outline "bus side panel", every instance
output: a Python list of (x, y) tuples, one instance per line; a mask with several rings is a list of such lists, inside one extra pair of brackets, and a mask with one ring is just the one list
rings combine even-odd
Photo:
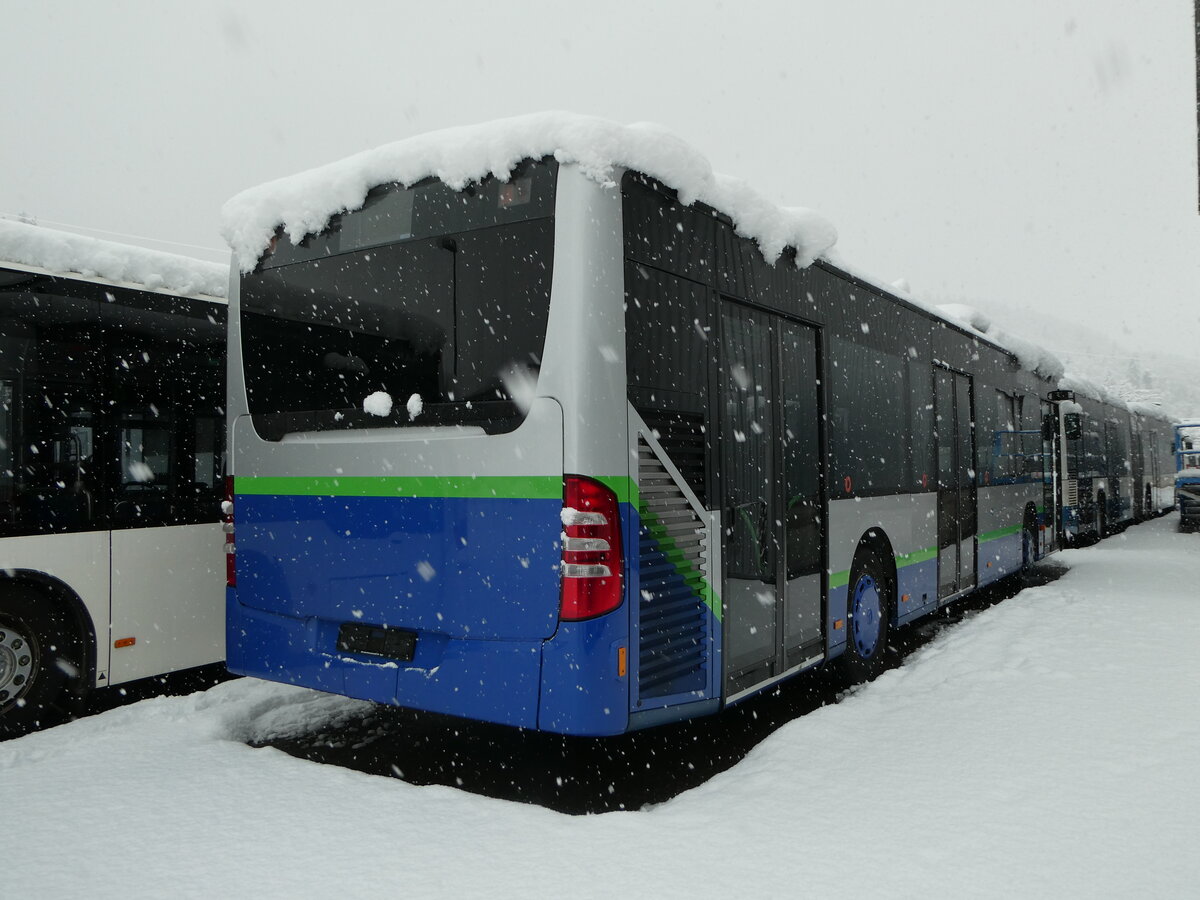
[[(134, 644), (113, 651), (110, 685), (224, 660), (225, 627), (221, 594), (224, 564), (223, 537), (219, 524), (199, 524), (193, 525), (130, 529), (111, 532), (112, 596), (121, 600), (112, 606), (113, 641), (134, 638)], [(172, 598), (170, 603), (163, 603), (164, 593)]]
[(48, 535), (35, 535), (7, 538), (1, 542), (0, 568), (19, 574), (25, 572), (48, 576), (69, 588), (82, 602), (92, 623), (96, 641), (96, 683), (102, 686), (108, 683), (111, 642), (109, 628), (110, 606), (109, 579), (110, 535), (108, 530)]
[[(935, 610), (937, 601), (936, 516), (936, 492), (923, 492), (877, 497), (865, 497), (832, 501), (829, 505), (829, 599), (827, 607), (827, 634), (830, 657), (841, 653), (846, 640), (845, 621), (849, 579), (859, 539), (870, 529), (877, 529), (891, 545), (896, 567), (897, 587), (896, 623), (905, 622)], [(906, 593), (909, 601), (901, 600)]]
[(982, 587), (1020, 569), (1023, 561), (1023, 540), (1022, 529), (1026, 504), (1034, 504), (1035, 510), (1042, 498), (1041, 483), (1017, 482), (1009, 484), (978, 487), (978, 542), (977, 563), (978, 586)]
[(544, 645), (541, 702), (537, 726), (543, 730), (566, 734), (596, 736), (619, 734), (627, 730), (629, 720), (628, 617), (627, 600), (611, 613), (587, 620), (561, 623), (555, 637)]

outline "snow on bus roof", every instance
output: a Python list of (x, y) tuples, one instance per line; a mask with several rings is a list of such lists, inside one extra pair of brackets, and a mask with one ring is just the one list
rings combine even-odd
[[(774, 263), (788, 246), (796, 249), (796, 265), (806, 267), (821, 257), (844, 271), (1013, 354), (1022, 367), (1056, 383), (1064, 378), (1064, 365), (1052, 353), (999, 327), (973, 308), (959, 304), (931, 305), (912, 295), (906, 282), (888, 284), (848, 265), (835, 250), (837, 232), (832, 223), (810, 208), (777, 206), (742, 180), (714, 173), (707, 157), (664, 127), (647, 123), (623, 125), (605, 119), (562, 112), (545, 112), (424, 134), (356, 154), (345, 159), (251, 188), (233, 197), (223, 206), (221, 231), (243, 272), (251, 271), (280, 226), (294, 243), (323, 230), (334, 215), (361, 208), (370, 189), (393, 182), (408, 186), (432, 175), (455, 189), (492, 175), (505, 181), (520, 161), (552, 156), (563, 164), (576, 164), (584, 174), (603, 184), (612, 184), (618, 167), (636, 170), (675, 190), (683, 204), (702, 202), (731, 217), (738, 234), (755, 240), (765, 259)], [(1068, 379), (1064, 384), (1088, 396), (1123, 406), (1127, 405), (1097, 386)]]
[(337, 162), (251, 188), (228, 200), (222, 211), (222, 233), (230, 245), (242, 271), (251, 271), (280, 225), (294, 242), (324, 229), (333, 215), (361, 208), (369, 189), (392, 182), (408, 186), (433, 175), (455, 189), (492, 175), (505, 181), (521, 160), (552, 156), (564, 164), (576, 164), (585, 174), (603, 184), (612, 184), (617, 167), (632, 168), (674, 189), (685, 204), (701, 201), (730, 216), (739, 234), (756, 240), (765, 258), (774, 261), (788, 246), (796, 248), (798, 265), (807, 266), (835, 244), (837, 236), (832, 223), (810, 209), (779, 207), (741, 180), (713, 173), (709, 160), (669, 130), (649, 123), (623, 125), (600, 118), (560, 112), (548, 112), (433, 132), (360, 153)]
[(142, 287), (147, 290), (225, 298), (230, 268), (226, 265), (65, 232), (12, 220), (0, 219), (0, 266), (5, 262), (38, 268), (54, 274), (72, 274)]
[(1056, 356), (1045, 349), (997, 326), (985, 315), (973, 307), (963, 304), (942, 304), (933, 308), (935, 313), (964, 329), (982, 336), (1015, 356), (1022, 367), (1052, 381), (1058, 381), (1065, 376), (1065, 366)]

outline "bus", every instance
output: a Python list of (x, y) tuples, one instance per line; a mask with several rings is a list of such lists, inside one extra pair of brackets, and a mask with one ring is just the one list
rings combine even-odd
[(832, 230), (811, 214), (778, 209), (743, 184), (714, 177), (702, 157), (670, 138), (587, 119), (534, 118), (426, 136), (245, 192), (225, 205), (223, 227), (237, 262), (230, 286), (227, 652), (230, 671), (390, 704), (549, 732), (602, 737), (714, 712), (807, 669), (839, 659), (857, 681), (879, 673), (890, 633), (1060, 549), (1071, 532), (1064, 515), (1066, 426), (1069, 397), (1049, 373), (1014, 352), (829, 260)]
[(1135, 522), (1160, 514), (1172, 507), (1170, 447), (1172, 424), (1161, 412), (1149, 407), (1129, 407), (1090, 385), (1079, 385), (1079, 390), (1060, 389), (1052, 393), (1061, 401), (1059, 429), (1065, 440), (1058, 460), (1064, 543), (1077, 544), (1098, 540)]
[(0, 221), (0, 729), (6, 736), (54, 723), (76, 711), (87, 691), (217, 662), (224, 658), (223, 559), (220, 514), (224, 457), (224, 389), (227, 267), (9, 221)]
[(1177, 424), (1174, 431), (1175, 481), (1175, 503), (1180, 513), (1180, 527), (1184, 530), (1192, 530), (1200, 526), (1200, 421)]

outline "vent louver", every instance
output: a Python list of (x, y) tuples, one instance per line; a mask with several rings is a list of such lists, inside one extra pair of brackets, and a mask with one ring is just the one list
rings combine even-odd
[(653, 698), (706, 689), (711, 620), (705, 601), (706, 581), (709, 557), (706, 530), (702, 520), (651, 447), (643, 440), (639, 440), (639, 507), (640, 521), (639, 574), (640, 585), (638, 697)]

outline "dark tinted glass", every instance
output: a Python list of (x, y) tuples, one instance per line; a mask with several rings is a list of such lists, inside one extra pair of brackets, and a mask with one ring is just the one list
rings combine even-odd
[(835, 337), (831, 340), (832, 424), (831, 435), (833, 489), (845, 491), (847, 477), (854, 493), (865, 494), (897, 490), (907, 485), (909, 469), (907, 452), (909, 396), (906, 386), (906, 362), (899, 356)]
[[(271, 440), (293, 431), (411, 425), (479, 425), (490, 431), (512, 430), (524, 418), (512, 395), (515, 383), (529, 384), (540, 366), (548, 318), (553, 242), (552, 219), (541, 215), (553, 205), (553, 170), (549, 164), (536, 167), (509, 186), (491, 182), (462, 197), (437, 184), (416, 191), (410, 225), (395, 190), (361, 211), (345, 215), (332, 232), (311, 243), (309, 259), (287, 265), (271, 264), (244, 278), (240, 289), (243, 366), (250, 409), (258, 432)], [(363, 412), (365, 398), (382, 390), (395, 402), (391, 415), (379, 416)], [(343, 237), (353, 234), (359, 243), (389, 237), (392, 243), (345, 251)], [(413, 394), (421, 398), (421, 411), (413, 417), (406, 406)], [(391, 218), (381, 212), (389, 202), (396, 207)]]
[(396, 183), (372, 189), (360, 210), (335, 216), (326, 229), (318, 235), (308, 235), (296, 246), (280, 231), (260, 263), (261, 268), (272, 268), (394, 243), (456, 233), (552, 216), (557, 165), (552, 159), (539, 163), (525, 163), (516, 169), (507, 183), (492, 177), (457, 191), (436, 180), (426, 180), (407, 189)]
[(0, 457), (0, 531), (9, 534), (80, 531), (101, 528), (183, 524), (218, 520), (223, 447), (225, 306), (38, 274), (0, 293), (0, 426), (4, 449)]

